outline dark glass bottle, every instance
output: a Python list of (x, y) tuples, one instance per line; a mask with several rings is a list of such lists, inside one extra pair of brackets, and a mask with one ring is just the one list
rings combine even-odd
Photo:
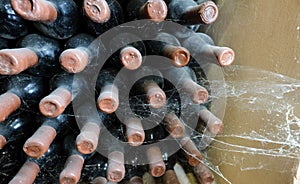
[(84, 33), (81, 33), (74, 36), (67, 41), (64, 46), (64, 50), (61, 54), (59, 58), (60, 63), (63, 69), (70, 73), (78, 73), (84, 70), (88, 64), (92, 56), (90, 55), (92, 54), (88, 48), (91, 43), (96, 39), (92, 36)]
[(61, 114), (55, 118), (47, 118), (42, 116), (38, 116), (37, 121), (40, 122), (41, 126), (33, 133), (31, 137), (28, 138), (24, 144), (23, 149), (25, 153), (29, 156), (34, 158), (38, 158), (42, 156), (49, 148), (50, 145), (57, 136), (61, 137), (67, 133), (65, 132), (70, 132), (71, 129), (75, 130), (77, 126), (71, 111), (72, 110), (68, 109), (64, 112), (66, 113)]
[(117, 71), (112, 68), (108, 69), (105, 69), (101, 70), (98, 76), (96, 84), (96, 91), (98, 95), (99, 93), (97, 100), (97, 105), (99, 109), (103, 112), (108, 114), (112, 113), (116, 111), (119, 105), (119, 91), (118, 87), (116, 83), (114, 83), (115, 76), (117, 75)]
[(16, 111), (8, 117), (5, 121), (0, 123), (0, 149), (1, 149), (7, 144), (11, 143), (22, 142), (37, 128), (38, 124), (38, 123), (34, 121), (34, 114), (27, 112)]
[(75, 144), (75, 136), (72, 134), (65, 136), (64, 141), (64, 148), (65, 152), (68, 156), (67, 160), (66, 160), (64, 168), (61, 172), (59, 178), (60, 183), (69, 183), (76, 184), (80, 180), (82, 168), (83, 168), (84, 161), (92, 156), (94, 154), (81, 154), (81, 153), (77, 151)]
[(9, 41), (6, 39), (0, 37), (0, 49), (5, 49), (9, 48)]
[(148, 160), (149, 173), (153, 176), (155, 177), (159, 177), (163, 175), (165, 172), (166, 168), (165, 164), (163, 160), (162, 153), (159, 147), (155, 146), (151, 146), (151, 144), (158, 142), (160, 140), (164, 139), (168, 134), (166, 130), (165, 129), (163, 124), (159, 124), (153, 128), (145, 130), (145, 138), (143, 146), (144, 145), (150, 145), (146, 151), (146, 155)]
[(213, 174), (207, 166), (201, 163), (198, 164), (198, 165), (194, 167), (194, 173), (196, 177), (200, 183), (207, 184), (214, 183), (214, 176)]
[(107, 182), (106, 175), (108, 163), (107, 165), (107, 158), (101, 155), (100, 153), (96, 152), (95, 153), (91, 158), (85, 160), (85, 162), (82, 171), (82, 176), (80, 181), (86, 182), (90, 182), (94, 184), (106, 184)]
[(166, 3), (162, 0), (130, 0), (127, 6), (128, 19), (130, 20), (143, 19), (150, 19), (156, 22), (162, 22), (166, 18), (168, 10), (167, 7)]
[(51, 145), (44, 155), (39, 158), (33, 158), (27, 157), (25, 162), (13, 179), (8, 183), (10, 184), (23, 183), (34, 183), (34, 182), (41, 171), (42, 177), (43, 178), (38, 178), (40, 182), (46, 182), (55, 183), (57, 180), (57, 176), (53, 175), (53, 173), (48, 173), (45, 171), (54, 171), (57, 169), (61, 169), (61, 160), (62, 158), (61, 153), (62, 147), (59, 141), (55, 141), (55, 143)]
[(132, 74), (132, 79), (130, 79), (134, 81), (138, 80), (137, 81), (132, 88), (130, 96), (137, 95), (144, 95), (139, 97), (145, 98), (145, 99), (149, 105), (153, 108), (158, 108), (156, 109), (163, 107), (166, 103), (166, 96), (164, 91), (162, 90), (164, 86), (164, 81), (162, 73), (160, 71), (153, 67), (147, 66), (143, 66), (133, 72), (135, 73)]
[(197, 58), (197, 61), (205, 62), (209, 62), (221, 65), (222, 66), (227, 66), (232, 64), (234, 60), (235, 55), (234, 51), (230, 48), (226, 47), (215, 46), (215, 45), (212, 39), (209, 35), (202, 33), (195, 33), (187, 37), (186, 37), (182, 43), (182, 46), (186, 47), (195, 58)]
[(195, 104), (201, 104), (205, 103), (208, 99), (209, 94), (207, 90), (203, 87), (198, 84), (196, 76), (193, 70), (192, 71), (189, 67), (185, 67), (179, 68), (173, 67), (166, 70), (163, 72), (166, 79), (172, 80), (171, 82), (176, 86), (174, 87), (180, 91), (185, 92), (192, 100)]
[(46, 93), (48, 91), (48, 87), (44, 79), (40, 77), (36, 77), (26, 74), (20, 74), (19, 75), (8, 77), (2, 80), (6, 81), (1, 87), (5, 92), (0, 95), (0, 121), (5, 121), (6, 117), (19, 108), (23, 110), (31, 111), (33, 112), (37, 110), (39, 101)]
[(59, 42), (55, 40), (41, 35), (35, 34), (28, 34), (18, 42), (17, 46), (21, 48), (9, 49), (4, 49), (0, 51), (0, 56), (2, 59), (1, 61), (0, 74), (5, 75), (11, 75), (18, 74), (25, 70), (26, 70), (31, 74), (37, 76), (48, 77), (52, 76), (60, 70), (60, 66), (58, 60), (59, 55), (61, 51), (60, 44)]
[(214, 2), (212, 1), (207, 1), (202, 3), (198, 5), (194, 0), (167, 0), (168, 4), (168, 9), (169, 9), (167, 18), (171, 20), (180, 24), (187, 25), (208, 24), (210, 24), (214, 22), (218, 16), (218, 8)]
[(156, 35), (155, 40), (145, 42), (147, 43), (147, 47), (151, 55), (152, 54), (161, 55), (166, 57), (169, 58), (174, 66), (181, 67), (186, 66), (189, 62), (190, 58), (190, 54), (188, 50), (186, 48), (182, 47), (181, 46), (180, 42), (178, 41), (176, 37), (170, 34), (162, 32), (161, 32)]
[(28, 28), (29, 24), (27, 21), (22, 18), (12, 9), (11, 5), (10, 0), (2, 0), (0, 8), (0, 37), (8, 39), (17, 39), (28, 34), (29, 30)]
[[(108, 132), (101, 133), (99, 138), (100, 142), (99, 146), (101, 150), (101, 152), (106, 154), (108, 159), (107, 163), (108, 163), (107, 171), (106, 176), (107, 174), (107, 179), (112, 182), (119, 182), (125, 177), (124, 152), (125, 137), (123, 127), (119, 124), (117, 119), (110, 121), (110, 125), (106, 125), (106, 128), (110, 131)], [(118, 142), (115, 140), (119, 140)]]
[(90, 95), (89, 90), (87, 83), (84, 79), (77, 76), (75, 78), (74, 74), (66, 73), (67, 72), (64, 72), (57, 74), (51, 78), (50, 83), (50, 90), (52, 91), (49, 95), (45, 97), (40, 101), (39, 106), (40, 111), (44, 116), (49, 117), (55, 117), (63, 113), (65, 109), (71, 102), (79, 93), (83, 94)]
[(23, 1), (15, 0), (11, 0), (11, 3), (14, 10), (23, 18), (34, 22), (35, 27), (44, 34), (51, 37), (58, 39), (65, 39), (70, 37), (76, 33), (78, 28), (78, 19), (79, 13), (76, 4), (73, 0), (45, 0), (33, 1), (27, 0)]
[(162, 176), (163, 182), (165, 184), (178, 184), (180, 183), (178, 179), (174, 170), (174, 166), (176, 163), (176, 156), (178, 155), (174, 154), (176, 155), (169, 156), (167, 160), (166, 162), (165, 160), (166, 167), (166, 171), (164, 175)]
[(133, 116), (129, 116), (125, 119), (124, 124), (126, 131), (126, 136), (128, 144), (132, 146), (139, 146), (144, 143), (145, 137), (145, 133), (142, 124), (141, 119), (137, 117)]
[(183, 137), (185, 138), (181, 139), (180, 144), (182, 147), (182, 151), (184, 154), (189, 164), (189, 165), (194, 166), (198, 165), (201, 161), (202, 159), (202, 155), (198, 148), (197, 148), (195, 144), (191, 139), (190, 137)]
[(89, 0), (84, 0), (84, 2), (83, 6), (85, 19), (87, 26), (87, 31), (94, 35), (98, 36), (112, 28), (121, 24), (124, 22), (124, 15), (123, 10), (120, 4), (115, 0), (101, 0), (97, 1)]

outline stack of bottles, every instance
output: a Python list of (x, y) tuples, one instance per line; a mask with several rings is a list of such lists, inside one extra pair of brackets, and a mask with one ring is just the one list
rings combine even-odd
[[(206, 0), (34, 0), (3, 0), (0, 9), (0, 126), (0, 183), (29, 183), (87, 183), (102, 184), (110, 182), (119, 183), (162, 183), (166, 184), (187, 183), (211, 183), (215, 180), (213, 174), (203, 161), (202, 150), (198, 149), (199, 136), (190, 136), (189, 115), (197, 115), (198, 124), (195, 130), (200, 136), (203, 131), (208, 131), (213, 135), (221, 134), (223, 127), (223, 122), (210, 111), (210, 88), (209, 83), (201, 67), (192, 56), (199, 56), (205, 62), (211, 62), (222, 67), (230, 65), (234, 59), (234, 51), (229, 47), (216, 46), (210, 36), (197, 31), (201, 25), (212, 24), (218, 17), (218, 8), (214, 1)], [(96, 84), (92, 85), (86, 78), (78, 78), (76, 74), (84, 73), (95, 66), (91, 59), (95, 57), (95, 52), (88, 47), (96, 38), (112, 28), (127, 22), (149, 18), (154, 23), (170, 21), (180, 24), (193, 32), (188, 35), (174, 35), (158, 30), (155, 39), (161, 41), (141, 40), (122, 47), (109, 57), (95, 78)], [(110, 135), (133, 148), (147, 146), (143, 153), (133, 153), (133, 160), (135, 154), (147, 158), (147, 163), (140, 165), (138, 160), (128, 163), (126, 152), (122, 147), (115, 146)], [(162, 69), (157, 69), (146, 65), (144, 58), (148, 55), (157, 55), (167, 58), (172, 66)], [(170, 154), (160, 147), (153, 145), (169, 136), (180, 148), (177, 152)], [(114, 82), (119, 71), (124, 68), (127, 72), (118, 83)], [(73, 103), (79, 98), (84, 98), (81, 105), (75, 109)], [(130, 112), (123, 104), (123, 98), (129, 98)], [(153, 114), (163, 118), (159, 121), (146, 119)], [(131, 80), (139, 78), (129, 90), (126, 85)], [(131, 35), (115, 35), (125, 40)], [(176, 82), (170, 83), (166, 78), (172, 78)], [(150, 71), (153, 75), (143, 76)], [(82, 123), (78, 127), (78, 118)], [(184, 100), (179, 94), (184, 94)], [(90, 106), (90, 102), (96, 106)]]

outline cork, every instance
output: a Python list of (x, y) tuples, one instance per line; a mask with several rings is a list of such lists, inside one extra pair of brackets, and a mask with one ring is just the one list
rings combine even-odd
[(235, 56), (235, 55), (234, 51), (230, 48), (226, 47), (221, 47), (215, 46), (215, 49), (213, 49), (215, 55), (216, 55), (219, 65), (223, 66), (223, 67), (231, 65), (233, 63)]
[(210, 132), (214, 135), (220, 134), (223, 130), (224, 126), (223, 122), (212, 113), (208, 110), (206, 109), (202, 109), (199, 113), (199, 118), (206, 123), (206, 125), (208, 128), (209, 132)]
[(152, 108), (159, 108), (163, 107), (166, 103), (166, 96), (163, 90), (154, 82), (151, 82), (147, 84), (144, 89), (146, 93), (148, 102)]
[(99, 109), (103, 112), (107, 114), (110, 114), (116, 111), (119, 105), (119, 92), (117, 86), (116, 86), (112, 84), (109, 84), (102, 87), (100, 94), (97, 100), (97, 104)]
[(74, 184), (78, 183), (79, 180), (81, 175), (81, 171), (84, 163), (84, 160), (82, 156), (78, 155), (72, 155), (70, 156), (69, 156), (65, 164), (65, 166), (63, 170), (60, 174), (59, 179), (60, 184)]
[(183, 67), (187, 65), (189, 63), (190, 59), (190, 52), (185, 48), (180, 46), (176, 46), (168, 45), (163, 50), (163, 55), (171, 59), (173, 65), (177, 67)]
[(176, 115), (175, 113), (171, 112), (167, 114), (166, 114), (164, 118), (164, 122), (166, 123), (166, 127), (168, 131), (173, 138), (180, 138), (184, 136), (185, 132), (185, 127), (183, 123), (181, 121)]
[(87, 17), (91, 20), (96, 23), (103, 23), (107, 22), (110, 18), (111, 14), (109, 6), (105, 0), (84, 0), (83, 5), (83, 9)]
[(39, 166), (36, 163), (32, 162), (25, 162), (21, 168), (15, 176), (9, 183), (10, 184), (29, 184), (33, 183), (40, 170)]
[(11, 4), (13, 9), (23, 18), (27, 20), (33, 21), (50, 22), (54, 22), (57, 18), (57, 11), (53, 3), (50, 2), (46, 0), (11, 0)]
[(135, 70), (139, 68), (142, 64), (142, 56), (140, 52), (140, 51), (135, 48), (131, 46), (127, 46), (120, 51), (120, 55), (119, 56), (122, 63), (126, 69), (131, 70)]
[(98, 140), (100, 132), (100, 126), (95, 123), (89, 123), (91, 122), (87, 123), (83, 126), (79, 135), (77, 136), (76, 141), (77, 150), (81, 153), (84, 154), (89, 154), (96, 150), (98, 144)]
[(56, 136), (56, 131), (53, 127), (45, 125), (46, 126), (42, 125), (43, 126), (39, 127), (31, 137), (27, 139), (23, 147), (24, 152), (29, 156), (34, 158), (38, 158), (42, 156), (49, 148), (50, 144), (52, 143)]
[(84, 70), (86, 67), (89, 61), (89, 55), (87, 51), (86, 50), (79, 47), (79, 48), (72, 49), (68, 49), (62, 52), (59, 58), (60, 63), (62, 68), (66, 71), (70, 73), (78, 73)]
[(0, 122), (4, 121), (9, 115), (19, 108), (21, 104), (21, 100), (18, 96), (13, 93), (9, 92), (3, 93), (5, 94), (0, 95)]
[(204, 184), (210, 184), (214, 182), (214, 177), (213, 173), (203, 164), (202, 163), (198, 164), (198, 165), (194, 167), (194, 171), (196, 178), (197, 176), (198, 181), (199, 181)]
[(91, 183), (92, 184), (107, 184), (108, 183), (106, 178), (102, 177), (98, 177), (94, 179), (93, 179)]
[(56, 89), (47, 96), (42, 99), (39, 104), (39, 107), (40, 111), (44, 116), (49, 117), (56, 117), (63, 113), (65, 109), (70, 103), (72, 99), (72, 95), (71, 92), (66, 89), (62, 87), (60, 87)]
[(38, 62), (38, 57), (35, 52), (27, 48), (20, 48), (18, 49), (4, 49), (0, 50), (0, 74), (3, 75), (14, 75), (18, 74), (27, 69), (37, 64)]
[(135, 176), (131, 178), (130, 177), (129, 184), (143, 184), (143, 179), (142, 178), (138, 176)]
[(140, 9), (140, 14), (141, 18), (147, 19), (151, 19), (151, 20), (156, 22), (160, 22), (164, 21), (167, 16), (167, 13), (168, 11), (166, 3), (162, 0), (148, 0)]

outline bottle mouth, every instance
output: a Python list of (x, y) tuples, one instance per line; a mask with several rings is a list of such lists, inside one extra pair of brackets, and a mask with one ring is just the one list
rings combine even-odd
[(235, 58), (235, 54), (233, 50), (229, 48), (225, 47), (221, 47), (218, 56), (218, 61), (221, 66), (228, 66), (232, 64)]
[(147, 18), (152, 20), (156, 22), (160, 22), (164, 21), (167, 16), (167, 13), (168, 11), (166, 3), (162, 0), (148, 0), (144, 6), (143, 8), (142, 6), (142, 11), (145, 11), (142, 13), (145, 17), (143, 18)]
[(136, 48), (132, 47), (129, 46), (121, 50), (120, 54), (120, 58), (124, 67), (130, 70), (135, 70), (139, 68), (142, 64), (142, 56), (140, 52)]
[(78, 73), (84, 70), (88, 63), (89, 59), (88, 53), (81, 49), (68, 49), (61, 53), (59, 60), (61, 65), (63, 69), (70, 73)]
[(199, 13), (201, 20), (202, 18), (203, 23), (207, 24), (211, 24), (211, 23), (215, 22), (218, 16), (218, 8), (215, 3), (211, 1), (207, 1), (202, 4), (200, 9), (198, 13)]
[(88, 18), (94, 22), (99, 23), (103, 23), (107, 22), (110, 18), (111, 14), (109, 6), (105, 0), (96, 0), (98, 1), (92, 0), (84, 0), (83, 8), (85, 13)]

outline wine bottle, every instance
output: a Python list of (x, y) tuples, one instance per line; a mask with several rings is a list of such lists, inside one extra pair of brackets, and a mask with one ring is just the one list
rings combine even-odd
[(186, 37), (182, 43), (183, 46), (188, 49), (195, 58), (200, 61), (208, 62), (217, 63), (222, 66), (227, 66), (232, 64), (234, 60), (235, 55), (234, 51), (230, 48), (226, 47), (215, 46), (215, 45), (211, 37), (206, 34), (202, 33), (195, 33), (187, 37)]
[(35, 111), (38, 107), (38, 101), (45, 95), (48, 90), (46, 83), (44, 79), (40, 77), (36, 77), (26, 74), (21, 74), (2, 79), (6, 81), (1, 87), (5, 92), (0, 95), (0, 122), (5, 120), (7, 116), (19, 108), (23, 110), (31, 111)]
[(8, 49), (4, 49), (0, 50), (0, 56), (1, 60), (0, 61), (1, 65), (0, 70), (0, 74), (5, 75), (11, 75), (18, 74), (25, 70), (26, 70), (31, 74), (36, 76), (49, 77), (53, 76), (57, 72), (60, 70), (60, 66), (58, 60), (59, 55), (61, 51), (60, 44), (59, 42), (55, 40), (41, 35), (35, 34), (28, 34), (18, 42), (17, 46), (21, 48)]
[(181, 67), (186, 66), (189, 62), (190, 58), (190, 54), (188, 50), (183, 47), (182, 48), (180, 43), (176, 37), (170, 34), (162, 32), (158, 33), (154, 39), (155, 40), (147, 41), (146, 43), (151, 55), (152, 54), (161, 55), (166, 57), (169, 58), (174, 66)]
[(131, 116), (133, 117), (128, 117), (124, 122), (124, 124), (126, 128), (126, 134), (127, 142), (132, 146), (138, 146), (142, 145), (145, 139), (145, 133), (140, 119), (137, 117)]
[(205, 164), (200, 163), (194, 167), (194, 173), (196, 177), (201, 184), (209, 184), (214, 182), (214, 177), (213, 173), (209, 170), (209, 168), (204, 165)]
[(188, 161), (188, 162), (191, 166), (195, 166), (199, 164), (202, 159), (202, 155), (200, 151), (199, 151), (194, 143), (190, 138), (191, 137), (184, 137), (180, 142), (181, 147), (182, 145), (182, 149)]
[(8, 117), (5, 121), (0, 123), (0, 149), (2, 149), (6, 144), (10, 143), (21, 142), (28, 137), (31, 133), (33, 131), (37, 128), (38, 124), (33, 120), (32, 121), (32, 117), (35, 115), (29, 112), (16, 111)]
[(115, 0), (100, 0), (96, 1), (90, 0), (84, 0), (83, 7), (84, 11), (83, 12), (83, 16), (85, 16), (85, 20), (87, 25), (88, 31), (97, 36), (98, 36), (112, 28), (119, 25), (124, 22), (124, 15), (123, 10), (120, 4)]
[(166, 114), (163, 120), (164, 123), (166, 128), (170, 135), (174, 138), (180, 138), (184, 136), (185, 132), (185, 126), (180, 118), (173, 112), (170, 112)]
[(34, 132), (32, 136), (28, 138), (24, 144), (23, 149), (25, 153), (29, 156), (33, 158), (38, 158), (42, 156), (49, 148), (50, 145), (56, 137), (57, 135), (64, 134), (70, 129), (77, 126), (76, 121), (72, 118), (71, 111), (67, 109), (65, 113), (60, 115), (55, 118), (48, 118), (41, 116), (38, 117), (37, 121), (41, 122), (41, 126)]
[(198, 114), (199, 114), (199, 120), (203, 123), (213, 135), (217, 135), (221, 133), (224, 127), (224, 126), (223, 122), (204, 106), (200, 106), (199, 110), (200, 110)]
[(172, 20), (173, 21), (183, 25), (189, 25), (206, 24), (210, 24), (214, 22), (217, 19), (218, 15), (218, 8), (216, 4), (212, 1), (207, 1), (202, 3), (198, 5), (194, 0), (167, 0), (168, 5), (168, 9), (169, 9), (167, 18)]
[[(158, 108), (156, 109), (163, 107), (166, 103), (166, 95), (164, 91), (162, 90), (164, 86), (164, 81), (162, 73), (160, 71), (153, 67), (147, 66), (142, 66), (137, 71), (136, 69), (132, 75), (131, 73), (133, 80), (138, 78), (138, 81), (133, 85), (134, 93), (131, 89), (131, 95), (145, 95), (146, 100), (151, 107), (154, 108)], [(147, 76), (145, 77), (140, 77), (142, 76)]]
[(94, 154), (87, 154), (89, 155), (79, 153), (76, 148), (75, 143), (75, 139), (74, 135), (70, 134), (64, 137), (64, 149), (66, 154), (67, 152), (68, 156), (68, 157), (65, 163), (64, 169), (60, 172), (59, 180), (61, 184), (69, 183), (76, 184), (80, 180), (82, 168), (83, 168), (84, 161), (89, 158)]
[(162, 22), (166, 18), (168, 10), (167, 7), (166, 3), (162, 0), (130, 0), (127, 6), (128, 19), (130, 20), (143, 19), (150, 19), (153, 21), (158, 22)]
[(40, 111), (44, 116), (49, 117), (55, 117), (63, 113), (65, 109), (71, 102), (79, 93), (86, 93), (86, 96), (90, 94), (87, 86), (88, 86), (85, 80), (79, 77), (74, 77), (74, 74), (66, 73), (67, 72), (63, 72), (58, 74), (57, 74), (51, 78), (50, 83), (50, 90), (52, 91), (49, 95), (45, 97), (40, 101), (39, 106)]
[(63, 69), (68, 72), (71, 73), (78, 73), (84, 70), (88, 64), (91, 58), (91, 53), (88, 47), (95, 39), (96, 38), (92, 36), (84, 33), (80, 33), (72, 37), (66, 42), (64, 46), (64, 50), (61, 54), (59, 58), (60, 63)]
[(20, 158), (19, 151), (22, 148), (21, 141), (15, 141), (8, 144), (0, 150), (0, 171), (1, 169), (0, 177), (0, 183), (8, 183), (16, 174), (18, 170), (19, 170), (23, 163)]
[(144, 43), (141, 38), (134, 34), (127, 32), (123, 32), (116, 35), (115, 34), (113, 38), (107, 38), (108, 39), (107, 41), (105, 37), (103, 41), (104, 42), (110, 43), (108, 45), (108, 49), (109, 55), (111, 55), (107, 62), (105, 64), (104, 68), (107, 67), (112, 67), (117, 69), (117, 70), (122, 68), (123, 67), (124, 67), (129, 70), (134, 70), (138, 68), (142, 65), (143, 60), (142, 56), (146, 54), (146, 47)]
[(103, 112), (108, 114), (112, 113), (116, 111), (119, 105), (119, 92), (118, 87), (114, 81), (116, 74), (117, 76), (117, 71), (111, 68), (109, 69), (105, 69), (101, 70), (98, 76), (96, 84), (96, 91), (99, 95), (97, 99), (97, 104), (99, 109)]
[(90, 182), (94, 184), (106, 184), (107, 182), (106, 175), (108, 163), (107, 165), (107, 158), (103, 156), (98, 152), (95, 152), (91, 158), (86, 159), (82, 170), (82, 173), (80, 181), (86, 182)]
[(27, 20), (33, 21), (36, 28), (44, 34), (50, 37), (58, 39), (65, 39), (70, 37), (76, 33), (78, 28), (78, 14), (76, 3), (72, 0), (45, 0), (33, 1), (27, 0), (23, 1), (15, 0), (11, 0), (11, 4), (14, 10), (22, 17)]
[(101, 150), (105, 150), (108, 158), (108, 162), (107, 160), (108, 165), (106, 175), (107, 175), (107, 179), (112, 182), (119, 182), (125, 177), (124, 152), (124, 148), (122, 144), (112, 144), (114, 141), (114, 139), (118, 139), (120, 141), (124, 142), (125, 140), (125, 135), (123, 134), (124, 130), (123, 131), (122, 126), (119, 126), (119, 123), (115, 124), (112, 124), (115, 122), (110, 122), (109, 127), (106, 128), (110, 131), (108, 132), (102, 133), (99, 138), (100, 142), (99, 146)]
[(29, 30), (28, 28), (29, 24), (27, 21), (22, 18), (12, 9), (11, 5), (10, 0), (2, 0), (2, 3), (0, 7), (0, 25), (1, 23), (0, 30), (0, 37), (8, 39), (17, 39), (28, 34)]
[[(55, 169), (60, 169), (60, 164), (61, 160), (61, 154), (60, 149), (61, 151), (61, 145), (59, 141), (55, 141), (55, 144), (52, 144), (42, 157), (38, 158), (33, 158), (27, 157), (26, 161), (25, 162), (18, 172), (14, 177), (9, 183), (9, 184), (28, 183), (34, 183), (35, 180), (40, 171), (44, 168), (46, 168), (50, 166), (48, 165), (54, 164), (56, 165)], [(43, 179), (43, 180), (49, 182), (55, 182), (50, 180), (49, 176), (45, 175), (44, 174)], [(51, 162), (48, 161), (51, 160)]]
[(178, 184), (180, 183), (178, 179), (174, 170), (174, 166), (176, 163), (176, 154), (175, 154), (171, 156), (170, 155), (167, 162), (166, 163), (166, 171), (164, 175), (162, 176), (163, 182), (165, 184)]
[[(189, 96), (195, 104), (201, 104), (205, 103), (208, 99), (208, 91), (203, 87), (198, 84), (197, 83), (196, 76), (194, 72), (189, 68), (187, 67), (179, 68), (173, 67), (168, 70), (164, 71), (164, 75), (167, 79), (171, 79), (177, 89), (179, 89), (188, 94), (186, 95)], [(176, 77), (176, 76), (180, 76), (181, 77)]]
[(160, 148), (156, 146), (150, 146), (146, 151), (146, 155), (148, 160), (149, 166), (149, 170), (150, 174), (154, 177), (158, 177), (162, 176), (165, 172), (166, 171), (166, 167), (162, 157), (162, 154)]

